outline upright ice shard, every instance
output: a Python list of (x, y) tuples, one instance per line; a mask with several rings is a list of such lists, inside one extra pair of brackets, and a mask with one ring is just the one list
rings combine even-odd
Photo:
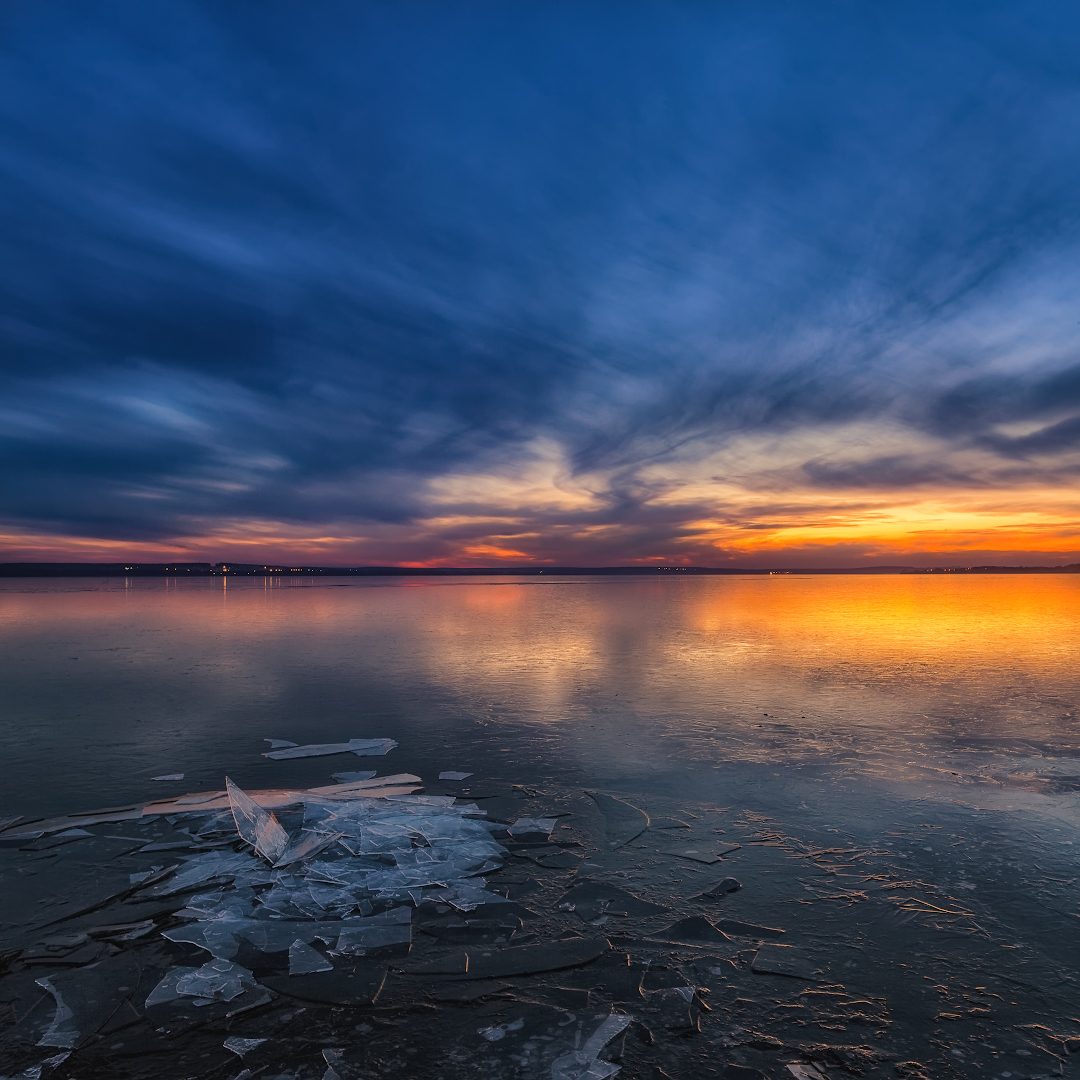
[(262, 808), (226, 776), (227, 790), (236, 827), (239, 834), (273, 865), (281, 858), (288, 846), (289, 838), (287, 833), (277, 820), (273, 813)]

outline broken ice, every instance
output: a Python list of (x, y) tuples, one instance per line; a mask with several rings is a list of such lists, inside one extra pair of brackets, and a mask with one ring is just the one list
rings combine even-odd
[(176, 773), (172, 774), (168, 774), (152, 777), (151, 779), (155, 781), (178, 781), (184, 779), (184, 773)]
[(445, 771), (439, 773), (438, 779), (442, 780), (459, 781), (466, 779), (474, 774), (470, 772)]
[(619, 1067), (609, 1062), (597, 1059), (600, 1051), (614, 1038), (628, 1027), (632, 1018), (625, 1014), (610, 1014), (599, 1026), (580, 1049), (560, 1056), (552, 1063), (551, 1072), (552, 1080), (603, 1080), (619, 1071)]
[(322, 756), (348, 752), (361, 756), (383, 756), (398, 745), (397, 741), (387, 738), (378, 739), (352, 739), (345, 743), (315, 744), (288, 747), (264, 752), (262, 756), (276, 760)]
[(285, 852), (289, 841), (288, 835), (272, 813), (262, 808), (226, 776), (227, 789), (238, 833), (272, 864), (276, 863)]

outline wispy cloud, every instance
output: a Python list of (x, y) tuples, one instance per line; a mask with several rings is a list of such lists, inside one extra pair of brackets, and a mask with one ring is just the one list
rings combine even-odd
[(883, 14), (852, 4), (734, 9), (642, 4), (618, 13), (573, 5), (380, 8), (351, 5), (224, 7), (191, 1), (145, 7), (123, 3), (10, 6), (2, 16), (9, 57), (0, 76), (0, 214), (11, 251), (1, 268), (3, 544), (10, 558), (146, 553), (360, 562), (859, 561), (973, 554), (1075, 558), (1080, 432), (1080, 274), (1076, 50), (1080, 18), (1068, 5), (916, 5)]

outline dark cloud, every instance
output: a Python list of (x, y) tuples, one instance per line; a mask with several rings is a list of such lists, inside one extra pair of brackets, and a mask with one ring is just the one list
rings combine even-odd
[[(877, 424), (906, 429), (913, 445), (901, 451), (836, 446), (792, 471), (806, 487), (896, 489), (991, 482), (946, 456), (975, 447), (1007, 464), (1038, 455), (1045, 470), (1077, 447), (1080, 380), (1076, 307), (1079, 135), (1074, 123), (1080, 17), (1068, 4), (918, 5), (884, 12), (855, 5), (501, 5), (220, 4), (86, 0), (7, 7), (0, 16), (7, 60), (0, 70), (0, 212), (9, 252), (0, 266), (5, 520), (23, 529), (134, 541), (185, 535), (221, 522), (360, 523), (401, 527), (435, 513), (425, 485), (445, 475), (512, 472), (540, 439), (553, 443), (596, 498), (593, 510), (550, 509), (530, 525), (554, 545), (561, 529), (617, 527), (627, 545), (679, 540), (689, 519), (724, 509), (696, 496), (679, 502), (649, 470), (705, 458), (736, 441)], [(480, 522), (499, 513), (481, 500), (458, 509)], [(1022, 435), (998, 426), (1046, 419)]]

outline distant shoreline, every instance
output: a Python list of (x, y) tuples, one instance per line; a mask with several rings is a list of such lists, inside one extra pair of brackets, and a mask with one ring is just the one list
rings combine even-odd
[(917, 567), (913, 566), (890, 566), (843, 568), (747, 568), (680, 566), (648, 567), (637, 566), (563, 567), (529, 565), (510, 567), (293, 566), (266, 564), (169, 562), (165, 563), (60, 563), (0, 562), (0, 578), (153, 577), (179, 578), (224, 577), (361, 577), (532, 576), (547, 575), (570, 576), (662, 576), (685, 575), (725, 576), (764, 575), (862, 575), (973, 574), (1023, 574), (1080, 573), (1080, 563), (1058, 566), (1006, 566), (1002, 565)]

